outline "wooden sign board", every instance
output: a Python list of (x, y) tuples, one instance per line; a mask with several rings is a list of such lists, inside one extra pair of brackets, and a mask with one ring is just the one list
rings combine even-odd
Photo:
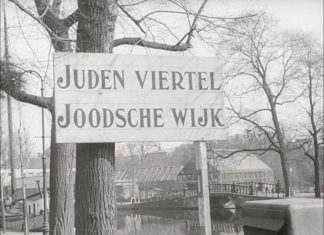
[(225, 139), (225, 126), (223, 113), (222, 63), (215, 58), (172, 56), (146, 56), (87, 53), (54, 53), (55, 112), (56, 138), (58, 143), (121, 142), (132, 141), (183, 141), (216, 140)]

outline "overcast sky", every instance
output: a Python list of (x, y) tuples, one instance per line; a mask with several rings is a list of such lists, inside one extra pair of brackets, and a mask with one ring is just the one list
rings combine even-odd
[[(291, 30), (313, 34), (318, 39), (323, 40), (323, 0), (211, 0), (207, 6), (206, 12), (228, 15), (233, 15), (243, 11), (256, 10), (254, 11), (262, 10), (266, 12), (279, 20), (279, 28), (286, 30)], [(52, 51), (48, 50), (48, 42), (46, 35), (39, 35), (39, 25), (32, 20), (27, 16), (23, 16), (17, 17), (17, 13), (20, 9), (15, 9), (11, 3), (7, 3), (9, 20), (10, 49), (14, 58), (18, 58), (22, 61), (27, 61), (31, 63), (41, 64), (42, 60), (46, 59)], [(29, 130), (32, 140), (34, 140), (37, 151), (41, 151), (41, 139), (34, 137), (40, 135), (41, 131), (40, 126), (40, 109), (30, 105), (23, 105), (24, 126)], [(202, 56), (206, 55), (211, 56), (211, 51), (204, 47), (194, 47), (191, 54)], [(15, 118), (15, 129), (18, 129), (17, 105), (14, 106)], [(25, 28), (31, 28), (30, 32), (25, 31), (23, 35), (20, 27)], [(49, 125), (50, 119), (47, 115), (47, 135), (49, 135)], [(163, 147), (175, 146), (175, 144), (162, 144)], [(31, 35), (32, 39), (26, 44), (26, 39)], [(3, 20), (1, 20), (1, 28), (3, 33)], [(42, 68), (43, 73), (47, 68)], [(149, 53), (154, 54), (154, 50)], [(53, 73), (50, 69), (48, 73)], [(138, 52), (135, 49), (133, 53)], [(142, 53), (148, 53), (142, 50)], [(36, 27), (32, 27), (35, 23)], [(3, 42), (1, 46), (3, 50)], [(50, 144), (47, 141), (47, 146)], [(190, 0), (196, 2), (196, 0)]]

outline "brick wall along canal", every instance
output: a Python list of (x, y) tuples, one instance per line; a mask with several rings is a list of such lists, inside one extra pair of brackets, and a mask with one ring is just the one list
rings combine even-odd
[[(118, 213), (117, 226), (118, 230), (116, 235), (134, 235), (138, 234), (145, 235), (198, 235), (199, 231), (198, 210), (158, 210), (160, 211), (152, 210), (148, 210), (146, 211), (121, 211)], [(237, 224), (237, 222), (240, 216), (240, 211), (218, 208), (211, 211), (212, 227), (212, 235), (244, 235), (242, 226)]]

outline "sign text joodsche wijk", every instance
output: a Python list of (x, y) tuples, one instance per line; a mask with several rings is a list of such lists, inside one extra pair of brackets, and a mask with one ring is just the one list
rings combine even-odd
[(225, 138), (225, 126), (223, 114), (222, 64), (217, 58), (173, 56), (144, 56), (84, 53), (55, 53), (54, 57), (56, 132), (57, 143), (121, 142), (128, 141), (184, 141), (207, 140), (218, 140)]

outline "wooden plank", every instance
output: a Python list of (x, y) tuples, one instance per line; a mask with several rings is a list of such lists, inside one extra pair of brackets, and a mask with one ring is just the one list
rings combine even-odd
[(202, 141), (197, 141), (193, 144), (195, 145), (196, 159), (196, 167), (198, 175), (198, 207), (199, 213), (200, 235), (212, 235), (211, 227), (210, 206), (209, 191), (208, 172), (207, 159), (207, 155), (206, 142)]

